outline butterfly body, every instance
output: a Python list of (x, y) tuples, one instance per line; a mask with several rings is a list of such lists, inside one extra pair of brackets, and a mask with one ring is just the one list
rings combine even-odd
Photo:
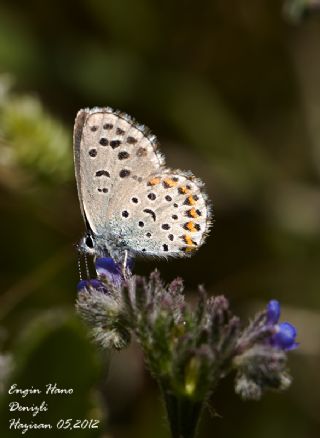
[(166, 168), (163, 157), (158, 150), (156, 138), (142, 125), (137, 124), (130, 116), (108, 108), (83, 109), (77, 115), (74, 132), (74, 150), (76, 177), (81, 209), (92, 242), (91, 249), (84, 240), (81, 248), (98, 256), (111, 256), (117, 261), (123, 261), (126, 254), (130, 256), (182, 257), (190, 254), (202, 244), (210, 226), (210, 208), (203, 190), (203, 183), (190, 173)]

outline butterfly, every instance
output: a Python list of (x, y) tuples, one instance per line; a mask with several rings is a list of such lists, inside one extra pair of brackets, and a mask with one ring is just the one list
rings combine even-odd
[(211, 209), (201, 181), (188, 171), (172, 170), (166, 167), (164, 157), (159, 151), (156, 137), (143, 125), (138, 124), (133, 118), (126, 114), (108, 107), (102, 108), (96, 107), (91, 109), (82, 109), (77, 113), (74, 129), (74, 151), (75, 173), (81, 210), (87, 231), (79, 246), (81, 251), (99, 257), (111, 256), (116, 262), (123, 263), (127, 257), (133, 258), (137, 256), (176, 257), (189, 256), (202, 245), (211, 225)]

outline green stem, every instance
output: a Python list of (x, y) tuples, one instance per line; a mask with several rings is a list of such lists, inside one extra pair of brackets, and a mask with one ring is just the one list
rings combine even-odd
[(197, 402), (185, 397), (177, 397), (166, 389), (162, 387), (163, 394), (168, 417), (172, 438), (194, 438), (195, 436), (203, 405), (203, 402)]

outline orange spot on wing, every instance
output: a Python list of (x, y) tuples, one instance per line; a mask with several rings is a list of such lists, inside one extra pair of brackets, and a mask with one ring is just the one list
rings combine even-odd
[(186, 234), (186, 235), (183, 236), (183, 238), (184, 240), (187, 245), (194, 246), (194, 242), (193, 242), (191, 237), (190, 236)]
[(187, 212), (190, 217), (197, 218), (199, 216), (195, 208), (191, 208), (191, 209), (187, 211), (189, 212)]
[(197, 231), (196, 227), (194, 222), (191, 221), (186, 224), (186, 228), (191, 232), (193, 232)]
[(170, 178), (165, 178), (163, 181), (164, 186), (167, 188), (171, 188), (176, 186), (177, 184), (177, 182)]
[(148, 185), (149, 185), (153, 186), (158, 184), (160, 183), (160, 179), (159, 177), (155, 177), (151, 179), (150, 179), (148, 183)]
[(187, 197), (187, 201), (188, 205), (195, 205), (196, 203), (196, 201), (192, 195), (191, 195)]
[(186, 186), (183, 186), (179, 187), (179, 193), (184, 194), (186, 194), (190, 192), (190, 191)]

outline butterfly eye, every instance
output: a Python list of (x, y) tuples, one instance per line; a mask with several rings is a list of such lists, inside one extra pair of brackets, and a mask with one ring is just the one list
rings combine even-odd
[(94, 244), (93, 240), (91, 236), (87, 236), (85, 239), (85, 243), (88, 248), (93, 249), (94, 245)]

